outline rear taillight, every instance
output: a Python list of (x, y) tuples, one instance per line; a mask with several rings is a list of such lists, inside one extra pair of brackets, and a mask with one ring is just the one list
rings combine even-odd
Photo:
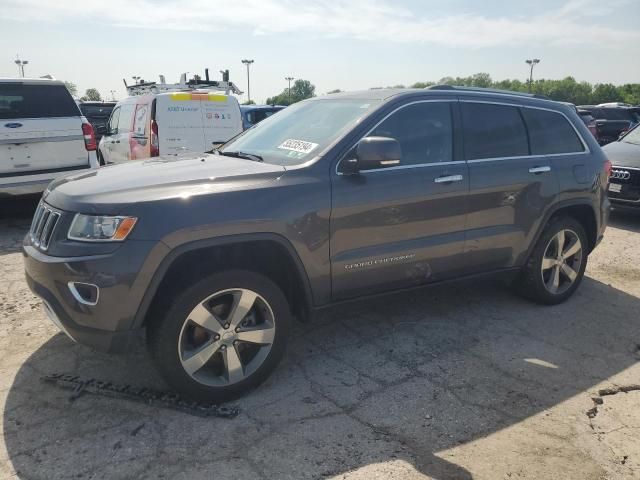
[(608, 179), (609, 178), (610, 178), (612, 171), (612, 163), (610, 160), (606, 160), (604, 164), (604, 169)]
[(160, 155), (159, 147), (158, 126), (155, 120), (151, 120), (151, 131), (150, 154), (151, 157), (156, 157)]
[(85, 144), (86, 151), (95, 151), (97, 148), (97, 144), (95, 134), (93, 127), (90, 123), (82, 123), (82, 131)]

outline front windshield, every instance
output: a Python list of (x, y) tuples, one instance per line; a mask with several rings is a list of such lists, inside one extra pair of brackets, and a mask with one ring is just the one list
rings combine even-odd
[(640, 145), (640, 125), (637, 125), (636, 127), (623, 137), (621, 141), (637, 145)]
[(369, 99), (332, 99), (330, 100), (312, 100), (295, 104), (264, 120), (226, 144), (219, 150), (220, 154), (238, 152), (260, 156), (266, 162), (285, 166), (304, 163), (322, 151), (357, 122), (379, 105), (379, 100)]

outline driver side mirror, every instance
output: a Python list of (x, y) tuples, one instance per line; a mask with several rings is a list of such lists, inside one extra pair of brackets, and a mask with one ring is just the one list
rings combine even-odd
[(97, 126), (96, 131), (97, 134), (102, 135), (108, 135), (109, 133), (108, 128), (105, 126)]
[(387, 137), (373, 137), (362, 138), (355, 147), (355, 157), (347, 159), (341, 163), (341, 171), (345, 174), (354, 174), (360, 171), (390, 167), (400, 165), (402, 155), (400, 143), (395, 139)]

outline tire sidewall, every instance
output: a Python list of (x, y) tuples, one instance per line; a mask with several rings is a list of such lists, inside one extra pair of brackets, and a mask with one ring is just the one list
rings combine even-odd
[[(199, 281), (176, 296), (166, 313), (149, 327), (149, 348), (160, 373), (168, 384), (181, 393), (196, 400), (220, 402), (234, 399), (263, 382), (276, 367), (284, 353), (291, 326), (291, 315), (288, 303), (284, 295), (274, 282), (262, 275), (247, 271), (235, 270), (214, 274)], [(216, 387), (203, 384), (194, 379), (184, 371), (180, 358), (178, 339), (189, 314), (198, 303), (217, 292), (234, 288), (243, 288), (255, 291), (268, 303), (273, 313), (276, 330), (271, 350), (261, 366), (247, 378), (233, 385)]]

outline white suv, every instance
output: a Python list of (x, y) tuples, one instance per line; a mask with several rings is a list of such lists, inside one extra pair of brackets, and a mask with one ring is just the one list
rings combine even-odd
[(16, 79), (0, 78), (0, 195), (5, 194), (15, 195), (36, 193), (44, 191), (49, 182), (59, 176), (72, 172), (97, 168), (96, 143), (93, 127), (82, 115), (76, 103), (62, 82), (45, 79)]

